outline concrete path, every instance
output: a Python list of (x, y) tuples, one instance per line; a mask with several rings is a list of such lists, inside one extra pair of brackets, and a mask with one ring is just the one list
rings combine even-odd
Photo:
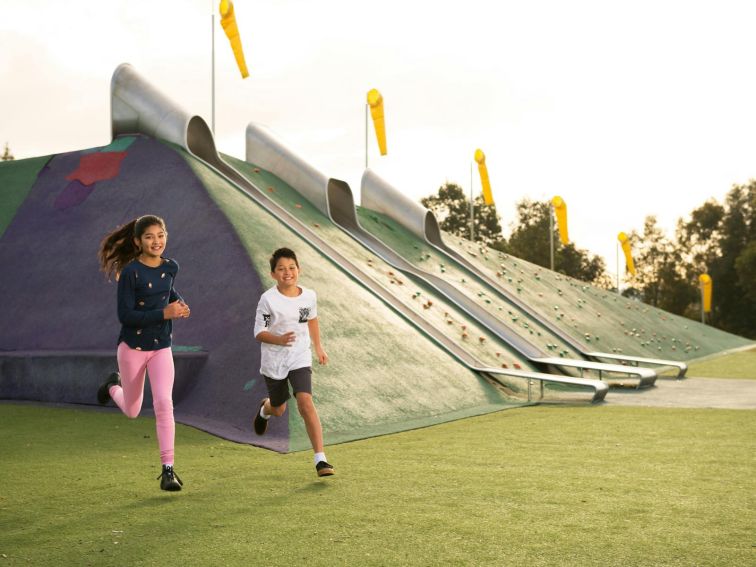
[(756, 380), (741, 379), (687, 378), (681, 380), (660, 378), (656, 382), (656, 386), (642, 390), (624, 389), (613, 389), (606, 395), (606, 403), (610, 405), (660, 407), (738, 409), (756, 409)]

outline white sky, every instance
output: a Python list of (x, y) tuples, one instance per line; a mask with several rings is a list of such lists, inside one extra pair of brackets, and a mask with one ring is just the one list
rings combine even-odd
[[(219, 150), (243, 159), (245, 126), (251, 121), (266, 124), (306, 160), (328, 175), (346, 180), (358, 195), (365, 150), (365, 96), (370, 87), (381, 90), (385, 103), (389, 155), (379, 157), (371, 125), (369, 141), (370, 168), (415, 199), (435, 192), (446, 179), (469, 189), (471, 163), (477, 146), (485, 151), (494, 195), (506, 233), (514, 215), (514, 203), (524, 197), (544, 200), (560, 194), (568, 205), (570, 236), (577, 246), (605, 257), (609, 271), (615, 270), (616, 232), (641, 229), (644, 216), (655, 213), (670, 232), (676, 220), (712, 196), (721, 202), (731, 185), (756, 177), (756, 34), (753, 29), (756, 1), (709, 1), (482, 1), (238, 0), (234, 3), (251, 77), (242, 81), (216, 16), (216, 131)], [(127, 62), (183, 107), (210, 120), (211, 12), (218, 4), (207, 0), (0, 1), (0, 145), (8, 141), (17, 159), (80, 149), (109, 143), (109, 80), (118, 63)], [(475, 192), (481, 191), (475, 171)]]

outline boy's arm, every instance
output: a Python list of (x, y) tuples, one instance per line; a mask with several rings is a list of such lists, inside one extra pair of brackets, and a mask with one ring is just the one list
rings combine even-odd
[(258, 304), (254, 324), (254, 331), (255, 339), (261, 342), (282, 346), (291, 346), (295, 339), (295, 332), (289, 332), (282, 335), (277, 335), (269, 331), (271, 318), (271, 309), (263, 297)]
[(255, 339), (261, 342), (271, 344), (282, 346), (290, 346), (295, 340), (295, 332), (288, 332), (282, 335), (277, 335), (267, 331), (260, 331), (255, 337)]
[(317, 317), (308, 320), (308, 329), (311, 340), (315, 348), (319, 363), (324, 366), (328, 361), (328, 356), (321, 344), (320, 337), (319, 325)]

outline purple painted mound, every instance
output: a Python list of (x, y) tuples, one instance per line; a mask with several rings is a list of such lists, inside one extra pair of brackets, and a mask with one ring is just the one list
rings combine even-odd
[[(45, 167), (0, 240), (0, 287), (3, 293), (3, 308), (0, 312), (0, 398), (94, 404), (97, 386), (116, 366), (114, 357), (119, 328), (116, 313), (116, 285), (100, 274), (96, 255), (101, 238), (113, 228), (143, 214), (156, 214), (165, 218), (169, 233), (167, 255), (177, 260), (181, 267), (175, 284), (192, 308), (192, 317), (174, 324), (174, 350), (177, 366), (177, 383), (174, 392), (177, 420), (234, 441), (260, 443), (251, 430), (251, 418), (263, 393), (259, 372), (259, 347), (252, 338), (251, 321), (262, 289), (260, 279), (234, 230), (181, 155), (165, 144), (140, 136), (119, 157), (116, 172), (107, 157), (97, 166), (109, 170), (89, 186), (76, 182), (85, 151), (57, 155)], [(262, 438), (268, 448), (288, 450), (288, 430)], [(245, 391), (253, 376), (255, 386)]]

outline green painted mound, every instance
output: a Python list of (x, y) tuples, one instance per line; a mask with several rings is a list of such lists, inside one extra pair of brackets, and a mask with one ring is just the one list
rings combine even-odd
[(683, 361), (691, 360), (715, 353), (752, 344), (749, 340), (596, 287), (491, 249), (475, 245), (449, 234), (444, 234), (444, 240), (447, 245), (463, 255), (483, 272), (517, 295), (544, 318), (550, 320), (583, 346), (584, 350)]
[(468, 352), (487, 366), (529, 369), (535, 369), (528, 361), (502, 342), (471, 317), (433, 290), (406, 277), (366, 249), (333, 223), (308, 201), (286, 183), (273, 174), (242, 161), (227, 157), (226, 159), (277, 202), (295, 216), (327, 237), (328, 241), (356, 263), (364, 267), (374, 280), (388, 290), (407, 306), (449, 337), (465, 347)]
[[(297, 252), (302, 269), (301, 284), (318, 292), (319, 318), (324, 346), (331, 359), (328, 366), (314, 366), (313, 384), (314, 396), (323, 425), (326, 441), (330, 443), (395, 432), (519, 405), (524, 401), (509, 397), (451, 357), (297, 234), (261, 208), (241, 190), (234, 187), (201, 163), (185, 154), (186, 159), (213, 199), (229, 219), (262, 279), (269, 271), (268, 260), (273, 249), (286, 245)], [(290, 451), (305, 449), (310, 445), (297, 411), (289, 411)], [(331, 229), (301, 197), (291, 208), (301, 213), (311, 226), (324, 231)], [(256, 174), (253, 168), (248, 168), (258, 184), (272, 196), (280, 198), (285, 188), (268, 174)], [(367, 261), (367, 255), (344, 234), (344, 241)], [(258, 369), (250, 369), (250, 389), (259, 378)], [(249, 332), (249, 348), (259, 348)], [(240, 161), (227, 158), (234, 166), (239, 167)], [(329, 239), (338, 235), (328, 233)]]
[(506, 302), (473, 275), (432, 246), (422, 240), (384, 214), (358, 206), (358, 216), (363, 227), (417, 267), (450, 283), (468, 297), (472, 298), (476, 303), (494, 315), (503, 326), (507, 327), (545, 353), (552, 351), (562, 357), (578, 359), (582, 356), (549, 330), (516, 307)]

